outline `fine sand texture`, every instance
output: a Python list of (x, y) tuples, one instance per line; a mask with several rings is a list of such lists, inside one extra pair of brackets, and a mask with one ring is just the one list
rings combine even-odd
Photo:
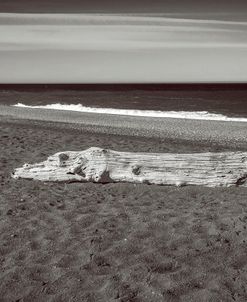
[(0, 125), (0, 301), (38, 302), (57, 301), (92, 301), (102, 302), (119, 301), (123, 302), (178, 301), (216, 301), (247, 301), (247, 188), (208, 188), (188, 186), (183, 188), (142, 184), (138, 185), (120, 183), (114, 184), (73, 183), (69, 184), (47, 183), (33, 181), (12, 179), (10, 175), (13, 169), (29, 162), (43, 161), (50, 155), (63, 150), (82, 150), (94, 146), (122, 151), (141, 152), (196, 152), (236, 150), (237, 145), (223, 146), (203, 143), (156, 138), (123, 136), (93, 133), (82, 129), (74, 129), (67, 124), (37, 121), (13, 120), (1, 117)]

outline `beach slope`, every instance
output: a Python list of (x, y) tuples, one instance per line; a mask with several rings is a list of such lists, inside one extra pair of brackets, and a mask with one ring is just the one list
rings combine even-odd
[[(168, 301), (247, 301), (247, 263), (246, 259), (247, 247), (247, 221), (246, 188), (207, 188), (190, 186), (181, 188), (140, 184), (98, 184), (86, 183), (61, 184), (11, 179), (11, 171), (27, 162), (43, 161), (51, 154), (65, 150), (82, 150), (93, 146), (131, 152), (169, 152), (173, 153), (236, 150), (240, 147), (245, 148), (244, 133), (245, 126), (241, 124), (231, 126), (219, 123), (215, 130), (209, 123), (207, 128), (194, 127), (189, 130), (188, 124), (181, 121), (164, 121), (157, 132), (148, 121), (142, 120), (137, 128), (133, 127), (138, 122), (123, 122), (123, 117), (118, 118), (120, 124), (109, 127), (108, 117), (89, 126), (92, 117), (88, 115), (72, 115), (65, 119), (65, 113), (56, 115), (56, 119), (64, 119), (65, 123), (53, 123), (54, 114), (49, 111), (44, 116), (31, 110), (24, 112), (22, 120), (10, 110), (6, 108), (5, 116), (1, 115), (0, 128), (0, 216), (0, 261), (1, 265), (0, 282), (1, 301)], [(194, 133), (198, 140), (191, 141), (183, 134), (187, 131)], [(182, 134), (175, 136), (173, 130), (180, 125)], [(141, 127), (145, 124), (150, 126), (148, 131)], [(224, 139), (215, 140), (220, 136), (220, 128)], [(119, 126), (126, 125), (125, 131)], [(228, 145), (226, 136), (231, 139)], [(211, 126), (212, 132), (207, 132)], [(200, 132), (203, 136), (196, 136)], [(73, 123), (67, 123), (73, 119)]]

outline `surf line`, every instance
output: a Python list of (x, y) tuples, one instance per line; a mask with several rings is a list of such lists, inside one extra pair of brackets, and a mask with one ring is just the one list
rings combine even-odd
[(207, 111), (162, 111), (150, 110), (128, 109), (104, 108), (100, 108), (84, 106), (81, 104), (61, 104), (59, 103), (43, 105), (26, 105), (22, 103), (18, 103), (12, 106), (17, 107), (39, 109), (61, 110), (66, 111), (73, 111), (85, 113), (92, 113), (105, 114), (120, 115), (133, 116), (146, 117), (169, 118), (185, 119), (202, 120), (207, 120), (237, 122), (247, 122), (247, 118), (237, 117), (230, 117), (220, 114), (211, 113)]

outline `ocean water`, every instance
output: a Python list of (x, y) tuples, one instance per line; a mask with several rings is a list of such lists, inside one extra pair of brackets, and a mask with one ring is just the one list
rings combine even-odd
[(97, 85), (93, 87), (49, 87), (51, 86), (38, 87), (4, 88), (0, 87), (0, 104), (9, 105), (30, 106), (38, 108), (44, 108), (62, 110), (69, 110), (85, 112), (93, 112), (139, 116), (167, 117), (221, 120), (232, 120), (247, 121), (247, 87), (244, 85), (239, 88), (233, 87), (221, 89), (219, 88), (199, 88), (195, 87), (175, 88), (167, 88), (162, 86), (136, 87), (102, 87)]

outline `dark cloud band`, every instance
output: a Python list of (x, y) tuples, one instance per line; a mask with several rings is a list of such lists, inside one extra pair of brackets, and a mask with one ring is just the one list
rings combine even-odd
[(137, 12), (142, 13), (172, 13), (176, 12), (185, 13), (224, 13), (233, 14), (247, 10), (247, 2), (244, 0), (206, 0), (158, 0), (91, 0), (17, 0), (0, 0), (0, 12), (32, 13), (72, 13), (95, 12), (110, 13), (125, 12), (132, 13)]

